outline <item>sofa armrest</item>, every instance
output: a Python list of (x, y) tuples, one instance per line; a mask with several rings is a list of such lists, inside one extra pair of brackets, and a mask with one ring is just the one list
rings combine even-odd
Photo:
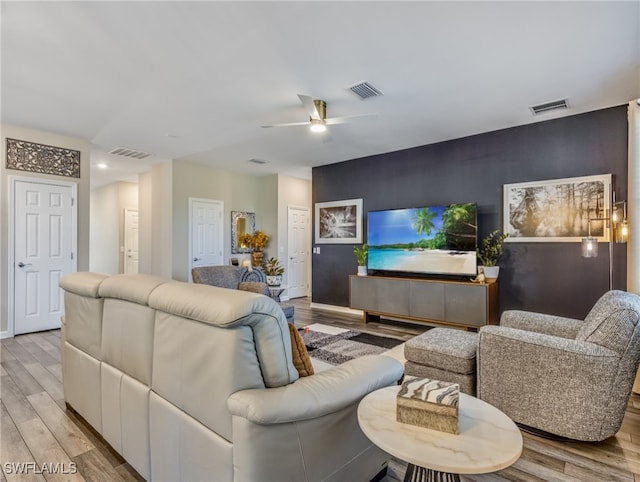
[(574, 339), (584, 322), (582, 320), (526, 311), (513, 310), (509, 310), (502, 313), (500, 321), (501, 326), (567, 338)]
[(338, 411), (352, 404), (356, 404), (367, 394), (378, 389), (395, 384), (402, 376), (404, 366), (396, 360), (383, 355), (371, 355), (361, 357), (308, 377), (301, 378), (292, 384), (272, 389), (250, 389), (237, 392), (231, 395), (227, 401), (227, 405), (232, 415), (243, 417), (254, 423), (266, 425), (313, 419)]
[(239, 290), (251, 292), (265, 295), (269, 297), (270, 293), (267, 284), (262, 282), (240, 282), (238, 286)]

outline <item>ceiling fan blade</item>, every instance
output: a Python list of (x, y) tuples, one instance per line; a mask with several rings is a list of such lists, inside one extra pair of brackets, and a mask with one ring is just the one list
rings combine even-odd
[(332, 125), (346, 123), (356, 120), (364, 118), (370, 118), (377, 117), (377, 114), (371, 113), (366, 114), (360, 114), (345, 116), (335, 117), (326, 119), (326, 125)]
[(312, 119), (320, 119), (320, 116), (315, 105), (312, 97), (306, 95), (298, 94), (300, 100), (309, 114)]
[(264, 125), (260, 127), (264, 128), (280, 127), (301, 126), (307, 126), (310, 124), (307, 120), (303, 122), (298, 122), (288, 123), (269, 125)]

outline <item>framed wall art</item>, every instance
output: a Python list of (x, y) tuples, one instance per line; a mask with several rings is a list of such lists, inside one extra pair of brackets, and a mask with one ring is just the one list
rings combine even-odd
[(6, 138), (6, 168), (30, 172), (55, 175), (76, 178), (80, 178), (80, 151), (76, 150), (40, 144), (32, 142), (14, 139), (10, 138)]
[(315, 205), (315, 244), (358, 244), (362, 243), (362, 209), (363, 203), (362, 199), (352, 199), (347, 200), (317, 203)]
[(612, 174), (528, 182), (504, 185), (503, 231), (509, 235), (506, 242), (580, 242), (582, 238), (587, 236), (590, 228), (591, 235), (604, 242), (608, 241), (609, 231), (605, 218), (609, 218)]

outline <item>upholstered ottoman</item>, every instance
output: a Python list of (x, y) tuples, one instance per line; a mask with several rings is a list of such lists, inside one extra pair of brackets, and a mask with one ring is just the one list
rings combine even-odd
[(410, 340), (405, 343), (405, 374), (407, 375), (458, 383), (462, 392), (473, 396), (476, 392), (476, 356), (478, 340), (478, 333), (446, 328), (434, 328)]

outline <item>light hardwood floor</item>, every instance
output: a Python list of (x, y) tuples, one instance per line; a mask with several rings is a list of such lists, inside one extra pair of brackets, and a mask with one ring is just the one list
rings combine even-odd
[[(0, 351), (0, 398), (1, 402), (0, 437), (0, 482), (19, 480), (47, 480), (130, 481), (141, 480), (140, 476), (84, 422), (72, 412), (66, 409), (63, 398), (60, 356), (60, 331), (54, 330), (2, 339)], [(600, 443), (565, 443), (548, 440), (524, 433), (524, 454), (511, 468), (496, 473), (464, 478), (477, 481), (609, 481), (640, 482), (640, 397), (635, 395), (630, 400), (621, 431), (614, 437)], [(309, 308), (309, 299), (303, 298), (291, 301), (296, 307), (296, 323), (302, 326), (314, 323), (323, 323), (400, 338), (406, 340), (424, 331), (423, 327), (407, 324), (385, 323), (370, 323), (365, 326), (359, 316)], [(402, 480), (406, 465), (399, 460), (392, 460), (386, 482)], [(37, 475), (30, 464), (29, 475), (12, 474), (18, 462), (37, 465)], [(52, 474), (42, 469), (53, 468), (56, 463), (68, 473), (76, 466), (77, 474)]]

